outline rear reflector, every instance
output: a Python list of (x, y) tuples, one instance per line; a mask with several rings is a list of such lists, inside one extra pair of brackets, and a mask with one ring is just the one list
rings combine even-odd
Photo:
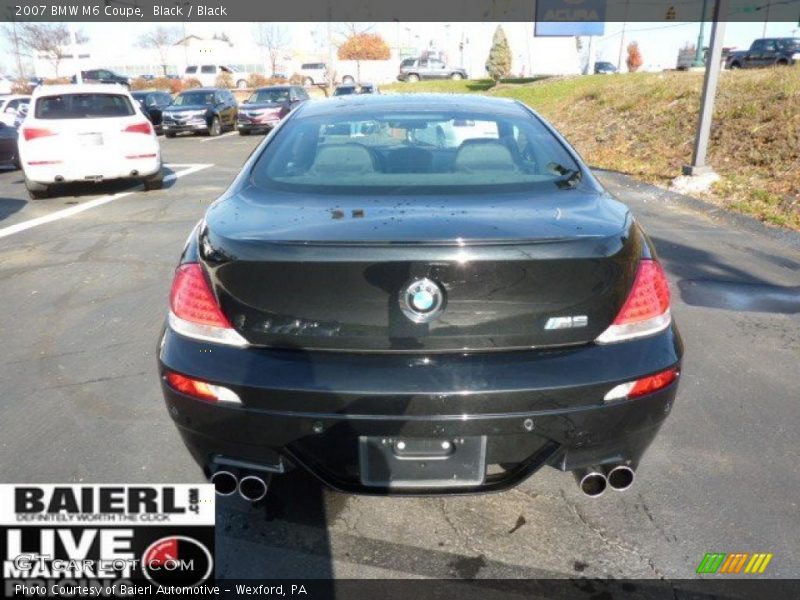
[(618, 385), (613, 388), (605, 395), (604, 399), (606, 402), (623, 399), (631, 399), (655, 392), (666, 387), (678, 378), (679, 372), (677, 368), (671, 368), (655, 374), (633, 381)]
[(30, 166), (38, 166), (45, 165), (60, 164), (63, 162), (59, 160), (55, 160), (49, 161), (43, 160), (41, 161), (29, 161), (26, 163)]
[(670, 307), (670, 295), (667, 281), (662, 267), (658, 262), (648, 259), (641, 259), (633, 285), (623, 306), (611, 325), (596, 339), (597, 343), (604, 344), (627, 340), (654, 334), (667, 328), (671, 322)]
[(182, 393), (207, 402), (230, 402), (241, 404), (241, 400), (236, 393), (229, 389), (224, 387), (215, 385), (174, 372), (168, 371), (165, 378), (169, 386), (175, 390)]
[(151, 134), (153, 130), (150, 122), (145, 121), (140, 123), (133, 124), (128, 126), (123, 129), (124, 132), (134, 133)]
[(168, 319), (169, 325), (175, 332), (191, 338), (237, 346), (246, 346), (247, 342), (232, 326), (221, 310), (206, 279), (202, 267), (197, 263), (188, 263), (180, 266), (176, 271), (170, 295), (170, 313)]
[(150, 154), (128, 155), (124, 158), (129, 159), (141, 159), (154, 158), (157, 156), (154, 152)]
[(47, 129), (43, 128), (25, 127), (22, 131), (23, 136), (26, 141), (30, 141), (38, 138), (52, 136), (57, 135), (57, 133)]

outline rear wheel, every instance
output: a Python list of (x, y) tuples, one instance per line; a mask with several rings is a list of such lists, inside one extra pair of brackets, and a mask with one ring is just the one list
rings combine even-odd
[(347, 75), (343, 77), (342, 82), (342, 83), (347, 84), (351, 84), (355, 83), (355, 79), (351, 76)]
[(313, 79), (309, 77), (305, 77), (303, 80), (303, 85), (306, 86), (311, 86), (314, 84)]
[(451, 75), (451, 79), (454, 80), (461, 80), (463, 79), (463, 75), (459, 73), (452, 73)]
[(176, 137), (176, 133), (167, 131), (164, 135), (168, 138), (174, 138)]
[(736, 62), (732, 62), (734, 63), (731, 63), (730, 68), (732, 70), (736, 69), (740, 69), (741, 67), (740, 63)]
[(251, 134), (251, 133), (249, 130), (241, 129), (240, 128), (239, 133), (242, 136), (247, 136)]
[(789, 64), (788, 60), (782, 58), (777, 61), (777, 66), (788, 66)]
[(220, 135), (222, 127), (221, 128), (221, 123), (218, 117), (214, 117), (211, 124), (208, 129), (208, 135), (212, 137), (216, 137), (216, 136)]
[(43, 184), (34, 182), (25, 177), (25, 186), (31, 199), (42, 199), (50, 197), (50, 186)]
[(241, 79), (237, 81), (236, 86), (239, 89), (245, 89), (247, 86), (247, 81), (243, 79)]
[(164, 178), (163, 172), (161, 170), (155, 174), (145, 178), (142, 181), (145, 191), (159, 190), (163, 188)]
[(418, 82), (420, 79), (418, 75), (416, 74), (409, 74), (407, 77), (407, 81), (410, 82)]

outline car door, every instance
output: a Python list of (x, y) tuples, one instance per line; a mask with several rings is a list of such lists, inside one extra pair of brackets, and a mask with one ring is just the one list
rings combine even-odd
[(759, 66), (769, 66), (775, 63), (777, 56), (778, 49), (777, 47), (776, 40), (772, 39), (764, 40), (764, 46)]
[(760, 66), (759, 65), (761, 61), (764, 48), (763, 40), (755, 40), (753, 43), (749, 52), (747, 53), (743, 62), (743, 66), (747, 68)]
[(417, 65), (417, 69), (420, 79), (430, 79), (429, 66), (429, 62), (426, 58), (418, 61)]
[(235, 126), (237, 111), (237, 107), (235, 99), (229, 91), (224, 90), (219, 92), (221, 105), (221, 113), (223, 116), (222, 122), (231, 126)]
[(428, 68), (430, 73), (429, 78), (434, 79), (443, 79), (448, 77), (446, 72), (445, 65), (442, 61), (434, 59), (428, 60)]

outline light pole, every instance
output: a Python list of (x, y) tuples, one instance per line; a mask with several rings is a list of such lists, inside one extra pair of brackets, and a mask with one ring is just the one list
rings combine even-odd
[(703, 52), (704, 34), (704, 24), (707, 6), (707, 0), (703, 0), (702, 11), (700, 21), (700, 27), (697, 41), (695, 57), (693, 65), (695, 67), (700, 67), (704, 66)]

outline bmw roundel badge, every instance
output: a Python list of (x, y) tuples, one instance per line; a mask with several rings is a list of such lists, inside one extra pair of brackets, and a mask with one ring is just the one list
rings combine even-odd
[(417, 323), (428, 323), (441, 313), (444, 306), (445, 297), (442, 288), (435, 282), (427, 278), (414, 280), (404, 288), (400, 295), (400, 306), (404, 314), (411, 320)]

